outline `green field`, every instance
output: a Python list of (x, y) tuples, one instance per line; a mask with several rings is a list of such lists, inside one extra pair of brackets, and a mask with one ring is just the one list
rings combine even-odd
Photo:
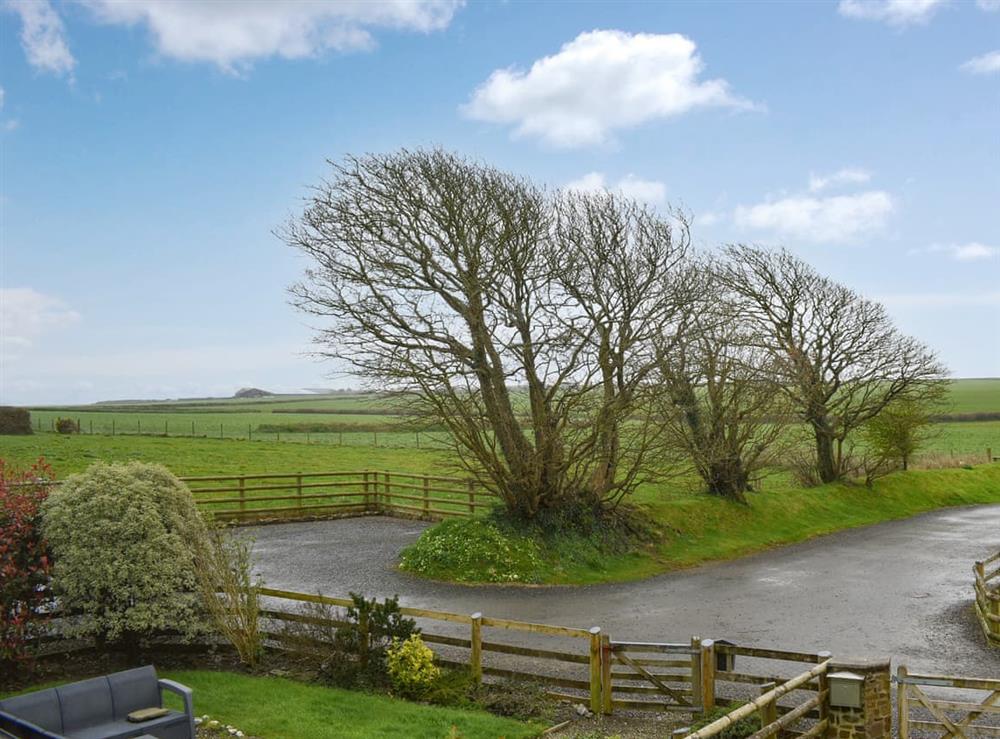
[[(400, 401), (386, 396), (344, 393), (325, 395), (278, 395), (255, 399), (215, 399), (102, 403), (84, 406), (31, 408), (33, 426), (39, 431), (52, 431), (57, 417), (68, 417), (79, 421), (82, 435), (196, 437), (207, 439), (243, 439), (257, 441), (292, 442), (350, 447), (381, 447), (415, 449), (441, 448), (447, 437), (441, 430), (421, 428), (417, 419), (400, 413)], [(927, 451), (958, 456), (984, 454), (986, 448), (1000, 449), (1000, 420), (937, 424), (937, 436), (928, 444)], [(949, 414), (1000, 413), (1000, 379), (970, 379), (951, 382), (949, 398), (941, 412)]]

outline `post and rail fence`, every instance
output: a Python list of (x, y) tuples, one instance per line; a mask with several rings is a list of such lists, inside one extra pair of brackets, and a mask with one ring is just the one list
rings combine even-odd
[[(491, 508), (499, 499), (492, 493), (476, 486), (472, 480), (460, 477), (427, 475), (390, 471), (364, 470), (360, 471), (260, 474), (179, 477), (192, 491), (196, 506), (220, 521), (230, 523), (251, 523), (371, 515), (386, 515), (437, 520), (449, 517), (471, 517)], [(58, 485), (60, 481), (54, 481), (46, 484)]]
[(975, 609), (977, 617), (986, 638), (992, 645), (1000, 647), (1000, 551), (998, 553), (982, 561), (977, 561), (973, 567), (975, 579), (974, 585), (975, 593)]
[[(402, 606), (401, 614), (418, 620), (422, 639), (435, 650), (438, 664), (468, 671), (476, 682), (493, 679), (527, 680), (542, 686), (550, 699), (581, 703), (595, 714), (610, 714), (617, 710), (648, 710), (696, 714), (740, 702), (750, 684), (767, 686), (766, 700), (756, 699), (760, 705), (767, 704), (782, 728), (806, 716), (822, 721), (822, 698), (825, 687), (817, 671), (829, 658), (829, 653), (807, 653), (757, 648), (695, 637), (684, 643), (628, 642), (614, 640), (602, 627), (571, 627), (492, 617), (479, 612), (468, 615)], [(264, 588), (258, 590), (263, 604), (264, 634), (272, 644), (290, 646), (281, 624), (307, 622), (339, 627), (345, 623), (335, 617), (318, 619), (316, 615), (301, 613), (307, 603), (342, 609), (353, 604), (350, 599)], [(775, 675), (774, 661), (803, 662), (812, 665), (807, 675)], [(797, 706), (777, 705), (777, 699), (793, 691), (811, 691), (816, 694)], [(760, 665), (738, 673), (733, 670), (737, 654)]]

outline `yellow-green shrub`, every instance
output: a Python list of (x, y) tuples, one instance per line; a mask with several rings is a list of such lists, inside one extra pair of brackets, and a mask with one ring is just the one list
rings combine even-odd
[(442, 671), (434, 663), (434, 653), (424, 643), (418, 634), (413, 634), (404, 641), (395, 640), (387, 652), (387, 667), (392, 684), (397, 692), (408, 697), (420, 697), (426, 693), (440, 677)]

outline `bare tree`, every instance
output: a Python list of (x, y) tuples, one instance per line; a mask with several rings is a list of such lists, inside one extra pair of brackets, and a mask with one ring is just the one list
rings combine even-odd
[(758, 340), (716, 278), (714, 261), (706, 260), (691, 269), (687, 285), (690, 296), (680, 330), (667, 340), (661, 353), (658, 379), (663, 391), (659, 399), (663, 430), (670, 444), (682, 452), (704, 483), (709, 493), (744, 503), (754, 473), (772, 464), (781, 447), (788, 413), (770, 355), (760, 349)]
[(847, 473), (843, 442), (893, 401), (919, 401), (936, 396), (946, 371), (933, 352), (914, 338), (900, 334), (882, 305), (861, 296), (849, 289), (816, 273), (809, 265), (786, 251), (769, 251), (743, 244), (726, 248), (728, 259), (719, 269), (720, 281), (739, 298), (740, 313), (753, 325), (761, 346), (773, 358), (782, 388), (814, 436), (818, 479), (826, 483), (838, 479)]
[(649, 329), (641, 323), (663, 316), (661, 288), (688, 244), (686, 223), (664, 225), (650, 212), (608, 196), (548, 196), (524, 180), (441, 151), (404, 152), (350, 159), (332, 166), (333, 178), (317, 186), (302, 216), (287, 225), (281, 236), (311, 260), (303, 281), (291, 287), (294, 302), (303, 310), (329, 321), (316, 334), (323, 355), (345, 360), (373, 386), (400, 394), (418, 411), (448, 430), (462, 466), (502, 498), (511, 512), (528, 519), (547, 509), (578, 503), (598, 508), (615, 505), (638, 484), (653, 436), (644, 433), (644, 424), (626, 423), (640, 405), (643, 382), (650, 372)]

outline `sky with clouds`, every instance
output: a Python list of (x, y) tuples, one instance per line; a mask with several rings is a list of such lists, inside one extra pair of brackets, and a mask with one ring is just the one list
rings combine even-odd
[(662, 208), (671, 203), (695, 214), (694, 241), (705, 250), (734, 240), (789, 248), (829, 275), (886, 304), (901, 327), (937, 349), (956, 377), (1000, 376), (1000, 0), (848, 0), (801, 3), (527, 3), (406, 0), (321, 2), (228, 0), (0, 0), (0, 403), (31, 404), (226, 394), (248, 384), (282, 391), (353, 384), (351, 379), (308, 357), (310, 326), (286, 302), (285, 288), (305, 265), (273, 235), (326, 172), (326, 159), (404, 147), (443, 146), (560, 188), (613, 189)]

